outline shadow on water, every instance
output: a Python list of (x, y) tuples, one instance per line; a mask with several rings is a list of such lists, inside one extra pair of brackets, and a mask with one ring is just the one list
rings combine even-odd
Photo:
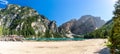
[(110, 54), (109, 48), (104, 48), (99, 51), (95, 52), (95, 54)]

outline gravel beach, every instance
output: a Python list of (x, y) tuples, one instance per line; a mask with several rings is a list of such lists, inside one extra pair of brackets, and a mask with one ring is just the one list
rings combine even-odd
[(61, 41), (47, 42), (38, 42), (28, 41), (18, 42), (4, 41), (0, 41), (0, 54), (109, 54), (109, 50), (105, 45), (105, 43), (106, 39), (87, 39), (89, 40), (77, 41)]

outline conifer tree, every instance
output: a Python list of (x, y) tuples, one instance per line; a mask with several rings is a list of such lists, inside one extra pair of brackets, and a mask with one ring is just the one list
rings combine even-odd
[(115, 5), (115, 11), (112, 13), (114, 14), (113, 21), (113, 26), (111, 30), (109, 38), (110, 46), (109, 45), (111, 53), (112, 54), (120, 54), (120, 0), (118, 0)]

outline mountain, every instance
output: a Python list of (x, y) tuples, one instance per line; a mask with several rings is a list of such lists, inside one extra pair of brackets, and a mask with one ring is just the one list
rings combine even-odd
[(111, 35), (109, 34), (112, 32), (110, 32), (112, 28), (113, 24), (113, 20), (112, 19), (110, 20), (106, 23), (100, 28), (92, 32), (85, 35), (84, 37), (87, 38), (106, 38)]
[(60, 31), (63, 30), (67, 33), (70, 34), (70, 33), (77, 34), (85, 34), (93, 31), (101, 27), (105, 24), (105, 21), (100, 18), (101, 17), (96, 17), (89, 15), (85, 15), (83, 16), (79, 19), (78, 20), (74, 19), (71, 20), (61, 25), (59, 28)]
[(38, 14), (37, 11), (36, 11), (33, 9), (29, 7), (22, 7), (18, 5), (10, 4), (5, 8), (4, 9), (0, 9), (0, 26), (1, 24), (0, 29), (2, 31), (1, 35), (7, 36), (10, 35), (21, 35), (25, 37), (29, 37), (33, 38), (31, 37), (38, 38), (36, 37), (43, 38), (63, 38), (64, 36), (58, 32), (58, 28), (56, 24), (56, 21), (52, 21), (48, 20), (45, 16)]
[[(76, 34), (85, 34), (93, 31), (99, 28), (105, 24), (105, 22), (103, 19), (102, 21), (100, 17), (96, 17), (89, 15), (82, 16), (81, 18), (77, 20), (75, 19), (73, 19), (63, 24), (59, 27), (57, 27), (56, 22), (57, 21), (51, 21), (44, 16), (39, 14), (38, 13), (38, 12), (33, 9), (29, 7), (23, 6), (25, 7), (21, 6), (12, 4), (8, 4), (8, 6), (6, 8), (2, 9), (0, 9), (0, 33), (1, 37), (2, 35), (6, 36), (13, 35), (22, 36), (30, 38), (74, 38), (73, 35)], [(86, 35), (86, 37), (90, 37), (88, 36)], [(94, 33), (95, 32), (91, 33), (94, 34)]]

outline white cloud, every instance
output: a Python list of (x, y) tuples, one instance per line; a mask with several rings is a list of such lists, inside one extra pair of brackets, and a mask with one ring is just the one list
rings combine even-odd
[(8, 1), (6, 0), (0, 0), (0, 4), (8, 5), (6, 4), (8, 4)]

